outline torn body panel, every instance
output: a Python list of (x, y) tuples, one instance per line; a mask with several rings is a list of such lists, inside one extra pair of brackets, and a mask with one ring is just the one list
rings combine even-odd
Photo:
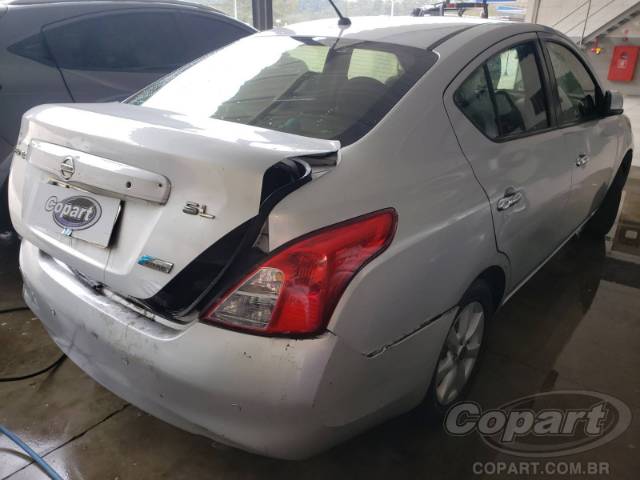
[[(78, 105), (73, 106), (55, 105), (38, 107), (25, 114), (18, 147), (27, 152), (26, 158), (14, 155), (9, 190), (12, 221), (19, 234), (46, 252), (97, 282), (103, 283), (122, 295), (142, 299), (154, 296), (205, 250), (229, 233), (257, 216), (265, 202), (263, 184), (271, 175), (264, 176), (276, 163), (287, 162), (287, 158), (331, 153), (339, 149), (339, 142), (315, 139), (212, 119), (194, 119), (162, 111), (122, 104)], [(43, 207), (35, 202), (40, 184), (63, 181), (68, 187), (121, 199), (121, 208), (108, 249), (92, 245), (61, 232), (44, 230), (25, 221), (30, 211)], [(139, 264), (138, 259), (146, 255), (174, 264), (170, 272), (149, 269)], [(183, 210), (190, 202), (205, 206), (208, 217), (187, 214)], [(64, 163), (68, 158), (74, 162), (74, 172)], [(277, 190), (279, 178), (266, 187)], [(108, 175), (96, 175), (96, 171), (105, 171)]]
[[(248, 335), (195, 322), (180, 330), (169, 328), (113, 301), (80, 281), (69, 269), (25, 241), (21, 250), (21, 267), (26, 274), (25, 299), (55, 341), (70, 358), (97, 381), (131, 403), (180, 428), (264, 455), (293, 459), (305, 458), (358, 433), (375, 423), (415, 406), (421, 399), (434, 366), (431, 360), (449, 326), (447, 321), (436, 321), (373, 358), (359, 354), (329, 331), (313, 339), (299, 340)], [(70, 294), (81, 300), (72, 305), (63, 300)], [(402, 365), (403, 375), (398, 375), (398, 365)], [(193, 364), (211, 367), (194, 369)]]

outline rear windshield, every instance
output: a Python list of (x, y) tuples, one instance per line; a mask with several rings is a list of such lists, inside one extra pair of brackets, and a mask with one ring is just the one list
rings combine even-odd
[(321, 37), (253, 36), (238, 41), (199, 60), (165, 77), (128, 99), (128, 103), (195, 116), (203, 116), (311, 137), (339, 140), (343, 146), (352, 143), (372, 129), (430, 67), (435, 63), (437, 56), (428, 50), (392, 44)]

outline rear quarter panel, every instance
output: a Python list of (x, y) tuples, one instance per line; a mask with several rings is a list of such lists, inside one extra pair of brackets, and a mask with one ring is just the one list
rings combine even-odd
[[(430, 320), (455, 306), (474, 279), (487, 267), (497, 264), (507, 272), (506, 260), (496, 250), (490, 208), (485, 195), (460, 150), (443, 108), (442, 93), (447, 82), (447, 74), (434, 67), (370, 133), (354, 144), (342, 149), (340, 163), (334, 170), (306, 185), (283, 200), (270, 215), (270, 248), (274, 248), (307, 232), (383, 208), (394, 207), (398, 213), (397, 233), (389, 249), (369, 264), (354, 278), (341, 299), (329, 323), (329, 329), (361, 353), (372, 354), (419, 330)], [(443, 338), (434, 338), (429, 341), (441, 342)]]

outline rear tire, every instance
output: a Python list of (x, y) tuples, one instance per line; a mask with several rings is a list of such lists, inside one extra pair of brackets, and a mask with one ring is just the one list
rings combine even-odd
[(614, 224), (616, 219), (620, 204), (623, 190), (630, 170), (630, 161), (625, 158), (605, 197), (597, 211), (587, 223), (584, 230), (589, 235), (596, 238), (602, 238), (610, 231)]
[[(464, 397), (471, 385), (479, 366), (484, 350), (485, 340), (489, 322), (494, 312), (493, 297), (489, 284), (485, 281), (480, 279), (473, 282), (458, 304), (458, 311), (445, 340), (424, 402), (428, 415), (432, 420), (439, 421), (444, 417), (449, 407), (457, 401)], [(474, 321), (479, 321), (478, 327), (482, 331), (473, 330)], [(464, 326), (466, 322), (465, 317), (469, 320), (469, 327), (465, 330)]]

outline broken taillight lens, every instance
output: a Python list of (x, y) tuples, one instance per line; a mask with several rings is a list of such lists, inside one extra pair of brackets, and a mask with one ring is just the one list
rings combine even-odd
[(312, 334), (324, 328), (347, 285), (359, 270), (388, 247), (394, 235), (397, 217), (394, 209), (387, 209), (341, 223), (318, 231), (294, 241), (278, 250), (226, 294), (201, 316), (201, 320), (230, 327), (268, 334)]

